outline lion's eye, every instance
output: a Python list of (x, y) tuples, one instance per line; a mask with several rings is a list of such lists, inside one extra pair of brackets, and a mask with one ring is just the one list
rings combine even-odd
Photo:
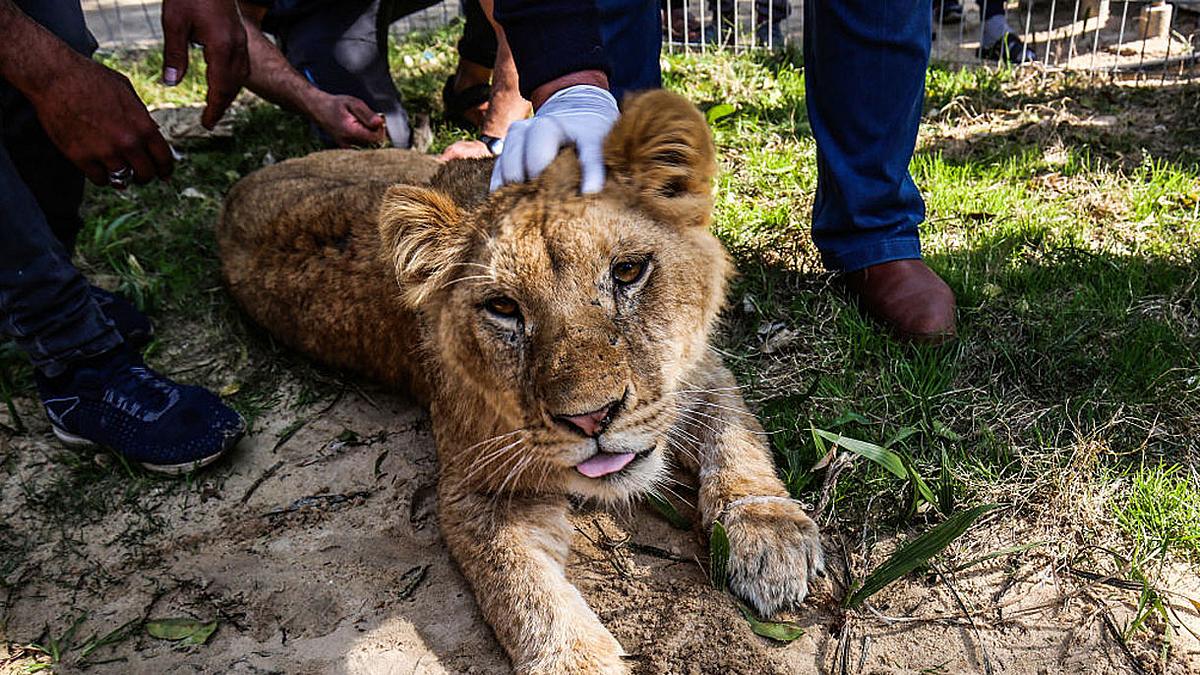
[(513, 318), (519, 316), (519, 306), (515, 300), (505, 296), (499, 296), (487, 300), (484, 305), (488, 311), (497, 316), (504, 318)]
[(647, 265), (645, 260), (639, 260), (635, 261), (625, 261), (615, 264), (612, 270), (612, 276), (617, 283), (624, 285), (629, 285), (638, 281), (644, 273)]

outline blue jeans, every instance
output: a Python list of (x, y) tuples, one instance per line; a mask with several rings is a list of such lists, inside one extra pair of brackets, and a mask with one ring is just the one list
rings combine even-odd
[(610, 91), (619, 103), (627, 93), (662, 87), (660, 59), (661, 48), (660, 3), (651, 1), (639, 0), (596, 0), (596, 6), (600, 16), (600, 36), (610, 63)]
[[(120, 345), (122, 338), (91, 297), (88, 283), (71, 262), (71, 251), (81, 224), (78, 210), (83, 197), (84, 176), (57, 150), (40, 125), (29, 102), (6, 82), (0, 79), (0, 132), (3, 138), (0, 159), (0, 332), (13, 339), (39, 369), (50, 378), (63, 373), (72, 361), (104, 353)], [(17, 6), (80, 53), (90, 56), (96, 44), (86, 29), (79, 3), (18, 0)]]
[[(924, 218), (924, 202), (909, 172), (919, 124), (931, 41), (930, 0), (806, 0), (804, 16), (804, 53), (809, 121), (817, 147), (818, 181), (813, 212), (812, 235), (827, 268), (848, 273), (880, 263), (921, 257), (917, 226)], [(658, 13), (659, 3), (633, 0), (597, 0), (604, 19), (604, 42), (612, 65), (614, 86), (636, 89), (658, 86), (658, 46), (662, 37), (657, 20), (652, 27), (626, 19), (622, 33), (610, 30), (606, 5), (623, 5), (630, 14)], [(632, 42), (616, 45), (610, 38)]]
[(847, 273), (884, 262), (921, 258), (918, 227), (925, 214), (924, 202), (909, 172), (921, 114), (931, 39), (930, 0), (809, 0), (805, 3), (804, 46), (808, 117), (817, 147), (818, 182), (813, 210), (813, 238), (827, 267)]

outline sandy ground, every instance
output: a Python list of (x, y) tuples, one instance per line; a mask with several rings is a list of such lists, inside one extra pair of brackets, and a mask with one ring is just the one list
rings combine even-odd
[[(333, 401), (265, 417), (234, 454), (188, 484), (152, 481), (98, 518), (51, 515), (71, 506), (72, 494), (59, 494), (51, 505), (39, 498), (65, 460), (30, 400), (19, 401), (31, 429), (21, 436), (0, 436), (0, 503), (8, 546), (0, 595), (0, 672), (25, 672), (36, 660), (18, 646), (62, 636), (78, 616), (84, 618), (55, 671), (101, 673), (505, 673), (510, 668), (439, 537), (433, 489), (437, 469), (426, 414), (400, 397), (349, 392)], [(705, 550), (693, 532), (675, 530), (649, 510), (619, 515), (581, 510), (570, 575), (630, 654), (636, 673), (1133, 673), (1133, 657), (1113, 639), (1103, 617), (1124, 626), (1137, 594), (1097, 585), (1088, 593), (1034, 556), (977, 566), (957, 576), (953, 585), (927, 577), (911, 577), (875, 597), (869, 611), (847, 613), (837, 607), (845, 571), (876, 565), (893, 543), (884, 540), (864, 552), (843, 544), (836, 526), (827, 529), (833, 574), (795, 619), (807, 632), (786, 646), (754, 635), (730, 597), (709, 587), (701, 564)], [(141, 618), (192, 617), (220, 624), (207, 645), (187, 647), (149, 637), (142, 629), (81, 659), (85, 640)], [(1200, 672), (1197, 643), (1178, 627), (1174, 656), (1167, 662), (1133, 643), (1136, 656), (1148, 671)], [(970, 536), (1011, 541), (1012, 524), (999, 522)], [(120, 490), (125, 478), (117, 466), (100, 478), (106, 489)], [(1198, 629), (1196, 611), (1185, 603), (1176, 616)], [(299, 419), (308, 422), (282, 443), (279, 436)], [(1106, 601), (1104, 588), (1120, 596)]]

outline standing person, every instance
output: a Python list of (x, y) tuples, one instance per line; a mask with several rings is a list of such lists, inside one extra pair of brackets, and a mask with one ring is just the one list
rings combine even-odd
[[(149, 321), (125, 300), (90, 285), (70, 260), (81, 221), (84, 175), (95, 184), (119, 189), (171, 176), (174, 156), (126, 77), (89, 59), (97, 45), (85, 25), (80, 3), (55, 0), (0, 0), (0, 133), (0, 252), (0, 329), (32, 359), (39, 394), (56, 436), (71, 446), (103, 445), (155, 472), (182, 473), (211, 462), (234, 445), (244, 431), (244, 420), (211, 392), (198, 387), (180, 385), (146, 367), (139, 352), (152, 336)], [(187, 71), (189, 41), (204, 45), (208, 88), (202, 123), (211, 129), (223, 115), (249, 74), (246, 41), (234, 0), (164, 0), (162, 13), (164, 33), (163, 82), (170, 86), (179, 83)]]
[[(809, 120), (817, 146), (818, 183), (813, 213), (813, 238), (827, 267), (839, 273), (863, 310), (907, 341), (940, 342), (955, 335), (955, 303), (952, 291), (921, 259), (918, 225), (924, 218), (924, 202), (908, 170), (917, 138), (931, 38), (929, 3), (917, 0), (811, 0), (805, 3), (804, 50)], [(538, 176), (564, 144), (577, 146), (584, 193), (600, 191), (604, 182), (602, 141), (619, 113), (615, 86), (656, 87), (660, 30), (658, 23), (659, 3), (642, 0), (495, 0), (495, 17), (506, 33), (520, 77), (521, 92), (534, 103), (534, 118), (513, 124), (493, 174), (492, 188)], [(610, 30), (613, 16), (622, 16), (624, 30)]]

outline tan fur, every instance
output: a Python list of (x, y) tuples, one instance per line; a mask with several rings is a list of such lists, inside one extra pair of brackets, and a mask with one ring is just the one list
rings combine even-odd
[[(572, 151), (564, 151), (538, 179), (485, 195), (490, 162), (452, 163), (439, 170), (429, 159), (399, 151), (321, 153), (266, 168), (238, 183), (229, 196), (217, 233), (230, 291), (248, 312), (280, 340), (322, 361), (407, 388), (430, 405), (440, 462), (439, 519), (447, 544), (474, 588), (480, 607), (520, 673), (626, 673), (621, 648), (563, 574), (572, 533), (566, 517), (570, 495), (620, 503), (654, 490), (673, 461), (698, 474), (703, 525), (720, 518), (731, 538), (730, 587), (766, 616), (802, 601), (823, 560), (816, 526), (788, 495), (777, 476), (759, 426), (746, 409), (732, 377), (708, 348), (709, 336), (723, 303), (730, 261), (708, 230), (716, 156), (703, 118), (688, 102), (667, 92), (654, 92), (631, 100), (605, 145), (608, 182), (600, 195), (579, 195), (579, 167)], [(588, 479), (574, 467), (599, 451), (640, 454), (622, 472)], [(591, 412), (615, 401), (617, 412), (602, 435), (589, 439), (556, 418)], [(612, 269), (627, 261), (646, 261), (646, 271), (636, 283), (621, 287)], [(521, 319), (504, 317), (486, 308), (501, 295), (516, 303)]]

